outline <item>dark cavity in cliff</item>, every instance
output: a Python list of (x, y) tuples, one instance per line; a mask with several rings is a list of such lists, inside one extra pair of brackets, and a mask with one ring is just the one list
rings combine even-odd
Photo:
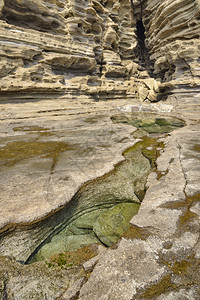
[(136, 55), (138, 59), (138, 61), (141, 66), (142, 67), (147, 70), (150, 76), (153, 77), (153, 68), (152, 68), (149, 56), (148, 49), (146, 48), (145, 41), (146, 37), (145, 32), (145, 28), (142, 19), (141, 19), (137, 21), (136, 26), (136, 32), (138, 43), (136, 50)]
[(145, 48), (145, 29), (141, 18), (138, 22), (137, 20), (136, 28), (136, 32), (138, 40), (138, 47), (140, 51), (140, 55), (143, 56)]

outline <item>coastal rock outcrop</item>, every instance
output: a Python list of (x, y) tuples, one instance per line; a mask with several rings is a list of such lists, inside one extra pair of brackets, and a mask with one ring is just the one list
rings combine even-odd
[(144, 12), (144, 22), (146, 24), (146, 46), (149, 51), (150, 60), (154, 62), (154, 74), (165, 82), (170, 82), (177, 84), (189, 84), (198, 85), (200, 77), (199, 64), (199, 55), (200, 43), (199, 38), (200, 28), (199, 15), (200, 5), (199, 1), (174, 1), (146, 1)]
[[(16, 1), (1, 0), (0, 13), (1, 30), (0, 35), (0, 52), (1, 56), (0, 73), (1, 93), (18, 91), (25, 92), (29, 91), (51, 93), (66, 93), (95, 98), (109, 98), (129, 97), (133, 99), (137, 97), (143, 101), (147, 98), (152, 101), (157, 100), (156, 94), (175, 84), (190, 84), (194, 85), (199, 83), (199, 62), (198, 58), (199, 48), (199, 1), (132, 1), (128, 0), (120, 1), (22, 1)], [(154, 75), (159, 83), (164, 82), (163, 88), (152, 88), (150, 94), (143, 92), (141, 97), (141, 90), (146, 90), (142, 80)]]
[(0, 299), (29, 299), (40, 300), (99, 299), (127, 300), (156, 299), (183, 299), (198, 300), (200, 292), (199, 260), (200, 256), (199, 227), (200, 222), (199, 199), (199, 187), (200, 173), (199, 164), (200, 62), (199, 58), (200, 48), (200, 0), (0, 0), (0, 173)]
[[(106, 96), (106, 92), (126, 95), (126, 90), (129, 84), (130, 73), (132, 69), (132, 52), (137, 43), (133, 23), (133, 17), (131, 13), (131, 2), (127, 0), (121, 4), (113, 2), (102, 5), (101, 1), (19, 1), (1, 1), (1, 12), (0, 16), (1, 28), (1, 54), (3, 58), (1, 65), (1, 92), (23, 91), (64, 92), (96, 96), (98, 90)], [(121, 86), (125, 80), (125, 88)]]

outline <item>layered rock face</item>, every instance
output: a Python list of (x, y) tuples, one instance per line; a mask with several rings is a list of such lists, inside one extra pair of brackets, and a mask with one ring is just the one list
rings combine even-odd
[(144, 5), (144, 20), (146, 31), (146, 46), (149, 50), (150, 57), (151, 61), (154, 61), (154, 74), (163, 81), (176, 81), (181, 84), (186, 84), (191, 83), (195, 85), (199, 84), (200, 72), (200, 66), (199, 55), (200, 43), (199, 39), (200, 27), (199, 17), (200, 3), (199, 1), (192, 1), (188, 0), (184, 1), (162, 1), (156, 0), (154, 1), (147, 1)]
[[(150, 87), (141, 83), (141, 79), (155, 76), (159, 81), (177, 83), (197, 83), (199, 79), (199, 60), (198, 56), (199, 46), (199, 1), (132, 1), (128, 0), (118, 1), (94, 1), (90, 0), (80, 1), (76, 0), (66, 1), (15, 1), (1, 0), (0, 11), (1, 30), (0, 35), (1, 42), (0, 47), (1, 55), (0, 74), (1, 92), (25, 91), (44, 92), (66, 92), (70, 94), (79, 94), (91, 96), (97, 98), (103, 95), (104, 99), (111, 97), (127, 97), (134, 98), (138, 96), (143, 100), (147, 97), (149, 89), (159, 92), (158, 86), (151, 83)], [(145, 86), (146, 92), (141, 93), (140, 84)], [(155, 100), (156, 96), (150, 95), (149, 100)]]
[[(67, 0), (0, 0), (0, 138), (0, 299), (55, 299), (59, 300), (80, 299), (102, 300), (181, 299), (198, 300), (200, 281), (199, 265), (200, 249), (199, 226), (200, 222), (199, 191), (200, 171), (199, 167), (200, 149), (199, 143), (200, 83), (199, 37), (200, 29), (200, 2), (196, 0)], [(102, 245), (79, 247), (101, 241)], [(72, 243), (76, 251), (68, 253)], [(34, 262), (35, 258), (49, 260)], [(149, 145), (148, 139), (154, 143)], [(138, 214), (134, 216), (140, 206)]]
[[(114, 90), (113, 86), (125, 95), (126, 93), (125, 88), (121, 84), (125, 79), (129, 79), (132, 66), (132, 61), (126, 61), (133, 57), (133, 50), (137, 43), (130, 1), (123, 1), (122, 3), (109, 1), (106, 4), (99, 1), (7, 1), (1, 1), (1, 54), (3, 58), (1, 62), (1, 91), (27, 91), (27, 90), (55, 92), (82, 93), (96, 94), (98, 87), (100, 91)], [(113, 81), (113, 78), (117, 78), (121, 80)], [(129, 83), (125, 83), (126, 89)]]

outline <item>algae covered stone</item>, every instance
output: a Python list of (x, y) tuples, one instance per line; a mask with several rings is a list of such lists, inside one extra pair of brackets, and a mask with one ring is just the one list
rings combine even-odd
[(147, 132), (148, 133), (169, 133), (178, 128), (184, 127), (186, 123), (182, 120), (175, 117), (168, 117), (162, 116), (158, 117), (158, 115), (154, 113), (144, 112), (138, 114), (134, 113), (128, 114), (130, 115), (119, 114), (112, 117), (113, 122), (116, 123), (125, 123), (130, 124), (137, 128), (139, 128)]
[(121, 203), (116, 205), (109, 209), (105, 212), (100, 215), (94, 225), (93, 230), (102, 243), (108, 246), (110, 246), (114, 244), (120, 237), (129, 227), (130, 226), (129, 222), (132, 217), (138, 212), (140, 205), (141, 204), (135, 203)]
[(104, 212), (108, 209), (100, 209), (99, 207), (99, 209), (92, 211), (88, 213), (86, 213), (80, 217), (76, 219), (74, 223), (77, 228), (82, 229), (93, 229), (93, 226), (96, 220), (102, 212)]
[(69, 251), (75, 251), (80, 248), (87, 245), (95, 243), (99, 243), (99, 240), (95, 237), (94, 233), (90, 233), (92, 234), (78, 235), (68, 236), (58, 235), (54, 236), (50, 242), (46, 244), (40, 249), (36, 255), (36, 260), (42, 260), (47, 259), (56, 254)]

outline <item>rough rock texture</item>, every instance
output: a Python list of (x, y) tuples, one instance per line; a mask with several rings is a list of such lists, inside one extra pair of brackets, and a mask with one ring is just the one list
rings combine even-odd
[(121, 237), (124, 232), (128, 230), (130, 222), (130, 220), (133, 216), (133, 215), (137, 214), (140, 205), (128, 203), (120, 203), (102, 214), (98, 218), (94, 224), (94, 231), (98, 238), (102, 241), (104, 245), (111, 246)]
[[(102, 108), (93, 103), (89, 107), (78, 102), (74, 103), (62, 102), (62, 108), (59, 112), (57, 101), (43, 101), (35, 103), (0, 105), (3, 109), (7, 106), (8, 112), (2, 111), (2, 119), (1, 160), (1, 219), (1, 232), (9, 231), (7, 235), (1, 239), (1, 253), (10, 254), (9, 248), (13, 249), (12, 254), (19, 260), (25, 261), (40, 243), (49, 236), (50, 232), (54, 231), (74, 215), (87, 208), (88, 200), (79, 201), (79, 194), (69, 208), (65, 206), (85, 182), (99, 177), (112, 170), (115, 164), (124, 160), (122, 153), (125, 149), (133, 145), (137, 140), (130, 135), (135, 130), (132, 126), (113, 124), (105, 110), (107, 105), (101, 104)], [(125, 190), (119, 185), (118, 193), (133, 197), (135, 191), (131, 188)], [(50, 216), (45, 224), (33, 225), (46, 217)], [(30, 224), (32, 231), (26, 231), (26, 224)], [(18, 231), (12, 235), (17, 223)], [(98, 196), (96, 200), (92, 206), (98, 205)], [(48, 112), (48, 105), (52, 109)], [(28, 112), (23, 109), (27, 106)], [(89, 195), (89, 204), (91, 196)]]
[[(1, 92), (16, 91), (44, 91), (48, 93), (68, 92), (70, 95), (77, 94), (89, 95), (93, 97), (99, 97), (97, 91), (107, 97), (108, 92), (118, 97), (127, 95), (130, 76), (132, 72), (137, 72), (137, 68), (132, 61), (133, 49), (137, 45), (133, 17), (131, 13), (131, 2), (127, 0), (120, 4), (116, 2), (101, 3), (101, 1), (70, 1), (15, 1), (1, 1), (0, 11), (1, 33), (1, 54), (3, 58), (0, 69), (1, 83)], [(135, 97), (134, 88), (130, 96)]]
[(194, 1), (187, 0), (183, 1), (175, 0), (162, 1), (156, 0), (154, 1), (146, 1), (144, 12), (144, 22), (146, 24), (146, 45), (149, 50), (150, 59), (154, 62), (154, 74), (159, 77), (164, 81), (176, 81), (181, 84), (186, 84), (190, 83), (194, 85), (199, 84), (200, 71), (199, 52), (200, 43), (199, 39), (200, 27), (199, 17), (200, 3), (198, 0)]
[[(0, 299), (59, 299), (98, 299), (102, 300), (177, 299), (198, 300), (200, 293), (200, 276), (199, 272), (200, 244), (199, 233), (200, 215), (199, 202), (200, 198), (199, 183), (200, 177), (199, 158), (200, 144), (199, 119), (200, 63), (199, 59), (200, 5), (199, 0), (120, 0), (42, 0), (0, 0), (0, 137), (0, 173), (0, 254)], [(98, 190), (95, 195), (90, 189), (92, 185), (97, 186), (102, 180), (101, 195), (104, 190), (104, 175), (112, 173), (116, 164), (124, 161), (123, 151), (133, 145), (145, 134), (129, 124), (113, 123), (112, 118), (120, 112), (128, 119), (130, 114), (144, 112), (154, 113), (163, 118), (177, 117), (185, 121), (186, 126), (176, 130), (166, 136), (152, 135), (166, 146), (157, 150), (161, 154), (154, 164), (154, 171), (148, 177), (145, 196), (138, 214), (131, 219), (131, 227), (119, 242), (111, 248), (96, 252), (87, 247), (82, 250), (52, 258), (47, 262), (37, 262), (25, 266), (16, 261), (24, 262), (56, 233), (60, 231), (81, 213), (88, 199), (93, 199), (97, 207)], [(113, 176), (110, 191), (108, 179), (106, 190), (112, 192), (106, 196), (106, 205), (117, 200), (138, 202), (138, 193), (131, 183), (130, 168), (122, 174), (120, 184), (114, 189)], [(158, 103), (141, 102), (148, 100), (153, 102), (161, 99)], [(151, 151), (150, 145), (145, 152)]]
[[(148, 183), (148, 189), (138, 214), (131, 221), (133, 226), (124, 236), (121, 242), (114, 248), (103, 252), (98, 258), (92, 258), (85, 266), (90, 265), (89, 270), (92, 274), (87, 282), (83, 280), (83, 285), (79, 284), (79, 278), (87, 277), (87, 273), (78, 273), (76, 268), (64, 267), (64, 271), (55, 267), (50, 267), (51, 277), (43, 269), (44, 262), (34, 263), (28, 268), (14, 262), (5, 263), (5, 257), (0, 259), (2, 263), (1, 287), (2, 299), (8, 294), (9, 299), (32, 299), (57, 297), (63, 299), (68, 299), (66, 295), (79, 295), (79, 299), (150, 299), (181, 299), (183, 295), (189, 299), (199, 299), (199, 254), (199, 178), (200, 174), (199, 163), (199, 97), (197, 93), (184, 90), (174, 90), (174, 94), (169, 97), (167, 101), (156, 104), (146, 104), (123, 102), (95, 103), (95, 107), (99, 109), (103, 106), (105, 110), (101, 112), (101, 119), (98, 114), (88, 119), (93, 125), (102, 121), (102, 114), (107, 114), (107, 109), (113, 105), (120, 105), (119, 110), (126, 115), (127, 111), (134, 111), (138, 110), (160, 112), (161, 115), (182, 117), (187, 122), (187, 126), (172, 132), (168, 137), (163, 140), (166, 145), (164, 150), (157, 161), (158, 167), (156, 173), (149, 174)], [(1, 251), (10, 252), (9, 246), (16, 257), (20, 244), (29, 254), (32, 248), (23, 244), (30, 242), (30, 237), (21, 233), (26, 233), (26, 227), (21, 226), (22, 230), (11, 231), (11, 239), (5, 239), (9, 236), (8, 232), (2, 240)], [(18, 134), (15, 138), (24, 136), (24, 130), (35, 129), (34, 124), (36, 117), (27, 119), (11, 119), (2, 121), (4, 133), (4, 138), (9, 138), (9, 135), (13, 136), (12, 126), (16, 127), (16, 121), (23, 129), (23, 133), (17, 130)], [(37, 117), (37, 127), (49, 115), (50, 120), (55, 122), (67, 116), (53, 116), (54, 112), (41, 112), (41, 119)], [(51, 276), (57, 276), (57, 271), (68, 283), (62, 286), (54, 282), (54, 287), (48, 288), (52, 281)], [(15, 105), (4, 104), (12, 115), (16, 109)], [(121, 125), (117, 128), (125, 128), (129, 130), (129, 125)], [(18, 246), (15, 254), (11, 242)], [(5, 210), (5, 200), (1, 203)], [(65, 274), (70, 272), (70, 280)], [(9, 167), (10, 171), (14, 168), (7, 166), (4, 173)], [(28, 179), (23, 167), (23, 174)], [(30, 114), (31, 102), (29, 108), (28, 114)], [(19, 111), (16, 116), (21, 113), (19, 104)], [(59, 169), (56, 173), (62, 175)], [(6, 187), (12, 188), (12, 183)], [(16, 290), (16, 285), (22, 287)], [(11, 210), (13, 217), (15, 211)], [(113, 109), (112, 114), (117, 112)], [(24, 199), (27, 199), (27, 192)]]
[(157, 160), (158, 168), (157, 173), (150, 173), (148, 180), (148, 189), (138, 214), (132, 218), (131, 223), (133, 227), (126, 233), (115, 249), (111, 249), (105, 252), (95, 267), (88, 282), (81, 288), (79, 299), (141, 299), (192, 299), (198, 300), (200, 291), (199, 286), (200, 282), (199, 263), (199, 214), (198, 203), (200, 199), (199, 186), (200, 169), (199, 164), (199, 120), (196, 119), (199, 114), (199, 95), (195, 93), (188, 96), (188, 93), (179, 90), (176, 95), (168, 99), (167, 104), (174, 104), (173, 111), (187, 120), (188, 126), (171, 133), (165, 141), (165, 150)]
[[(128, 97), (132, 99), (138, 97), (143, 101), (146, 97), (155, 102), (156, 95), (160, 90), (158, 86), (159, 81), (170, 82), (166, 86), (177, 84), (199, 84), (199, 16), (200, 7), (198, 0), (154, 1), (132, 1), (128, 0), (118, 1), (75, 0), (65, 1), (38, 1), (0, 0), (0, 22), (1, 26), (0, 35), (0, 53), (2, 58), (0, 65), (0, 75), (1, 93), (19, 91), (42, 91), (49, 94), (53, 92), (57, 94), (65, 92), (71, 95), (82, 95), (94, 98), (111, 98)], [(153, 73), (158, 79), (158, 83), (151, 88), (150, 95), (142, 79), (148, 78)]]

